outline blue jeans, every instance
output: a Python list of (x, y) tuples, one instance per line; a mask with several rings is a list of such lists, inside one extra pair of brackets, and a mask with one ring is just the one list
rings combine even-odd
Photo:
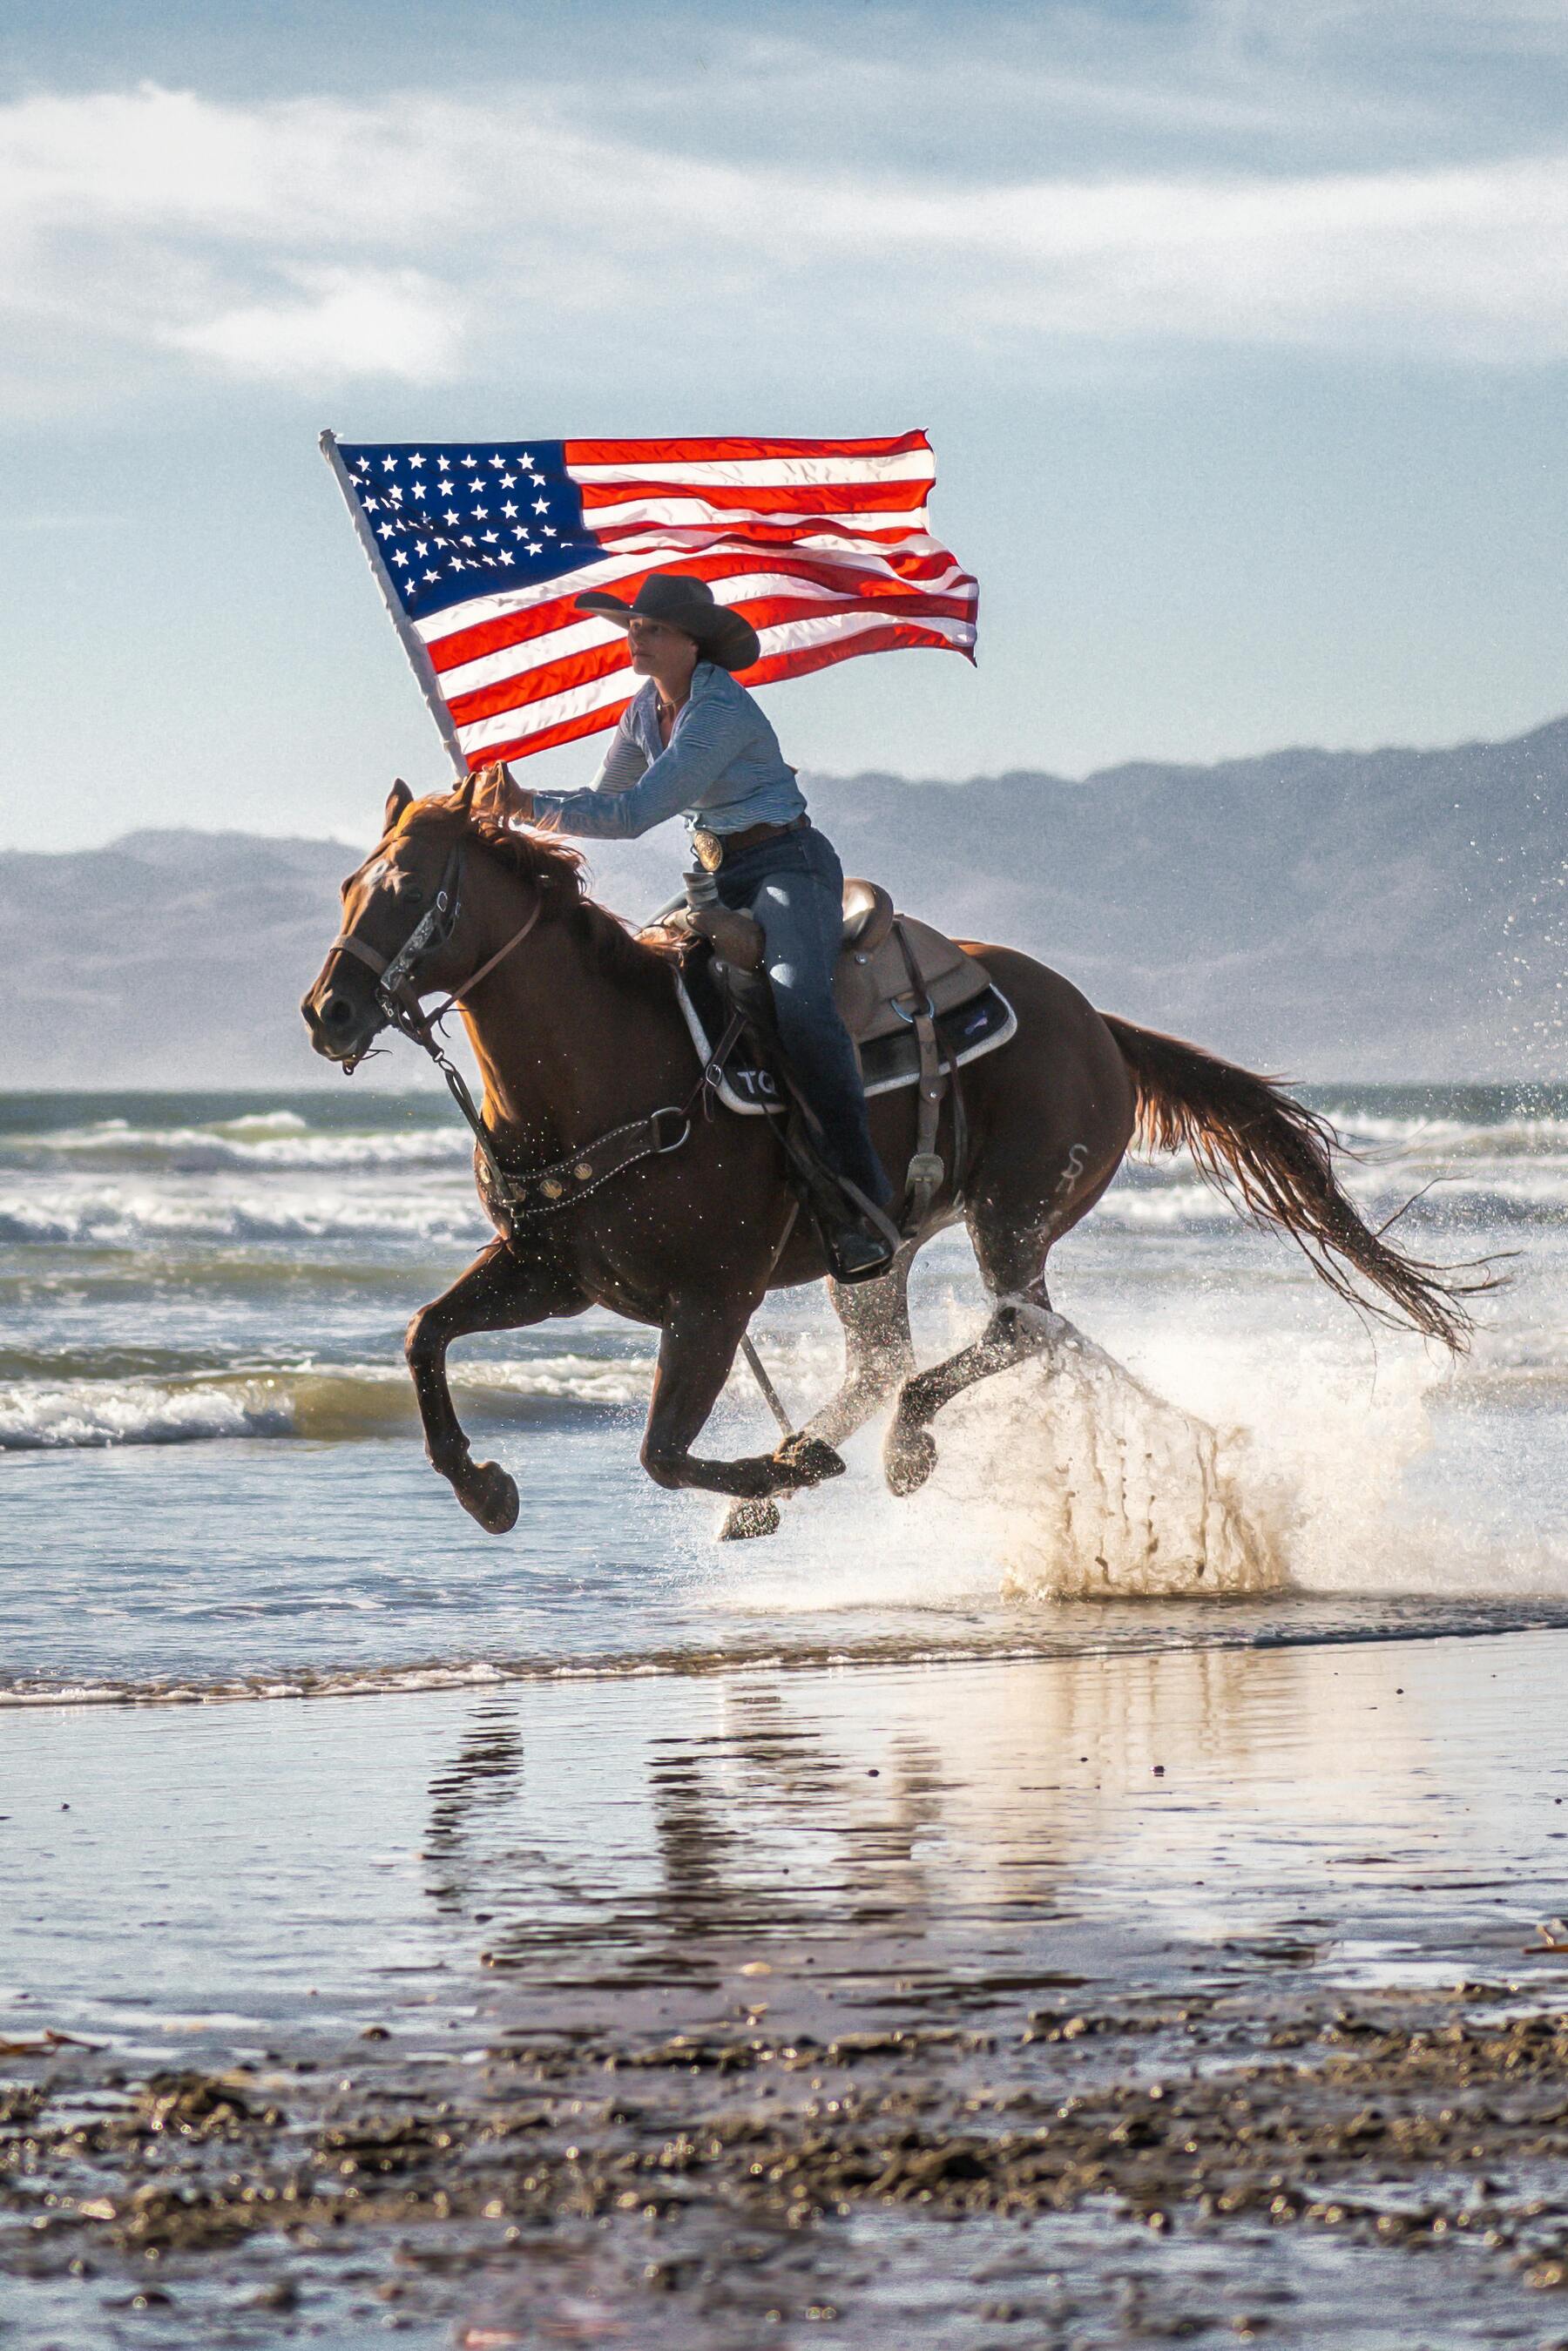
[(782, 1045), (801, 1092), (822, 1125), (825, 1154), (831, 1165), (883, 1207), (894, 1194), (871, 1138), (863, 1090), (852, 1044), (836, 1007), (831, 985), (841, 930), (842, 871), (836, 854), (823, 834), (809, 827), (759, 844), (723, 862), (715, 878), (724, 905), (750, 913), (763, 929), (766, 964)]

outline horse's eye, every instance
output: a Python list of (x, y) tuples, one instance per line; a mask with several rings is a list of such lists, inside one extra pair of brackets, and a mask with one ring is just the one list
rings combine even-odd
[(412, 876), (399, 876), (394, 884), (394, 893), (401, 904), (407, 905), (416, 905), (422, 903), (425, 894), (421, 885)]

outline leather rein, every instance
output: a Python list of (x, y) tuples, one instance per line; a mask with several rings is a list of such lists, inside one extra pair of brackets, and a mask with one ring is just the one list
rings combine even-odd
[[(504, 1168), (465, 1080), (437, 1040), (434, 1030), (533, 931), (544, 909), (541, 890), (525, 921), (485, 963), (428, 1015), (421, 1005), (415, 975), (421, 964), (452, 939), (460, 915), (464, 843), (458, 841), (449, 857), (434, 902), (395, 955), (388, 959), (350, 933), (340, 933), (328, 952), (350, 955), (371, 971), (376, 979), (378, 999), (388, 1022), (423, 1049), (435, 1063), (468, 1126), (490, 1178), (511, 1239), (518, 1223), (551, 1216), (642, 1159), (678, 1151), (690, 1137), (693, 1111), (716, 1082), (716, 1065), (733, 1037), (704, 1071), (685, 1104), (661, 1106), (643, 1118), (620, 1126), (557, 1162), (517, 1176)], [(364, 1057), (362, 1050), (341, 1064), (350, 1076)]]

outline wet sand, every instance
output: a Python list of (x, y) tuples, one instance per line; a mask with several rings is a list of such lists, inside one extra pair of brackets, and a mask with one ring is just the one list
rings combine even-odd
[(1561, 1700), (1568, 1637), (1542, 1631), (1499, 1638), (524, 1684), (486, 1692), (172, 1708), (38, 1709), (0, 1718), (0, 2344), (412, 2343), (980, 2346), (1149, 2343), (1568, 2344), (1568, 1955), (1536, 1950), (1541, 1922), (1568, 1911), (1568, 1750)]

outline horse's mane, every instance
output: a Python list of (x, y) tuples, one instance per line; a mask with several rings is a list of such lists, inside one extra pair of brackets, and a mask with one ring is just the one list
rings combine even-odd
[(513, 830), (494, 819), (475, 815), (456, 793), (430, 796), (411, 805), (395, 830), (401, 831), (455, 819), (465, 824), (468, 839), (540, 893), (542, 922), (562, 925), (594, 970), (622, 983), (668, 996), (671, 967), (679, 958), (678, 942), (640, 937), (588, 894), (586, 860), (579, 850), (538, 831)]

